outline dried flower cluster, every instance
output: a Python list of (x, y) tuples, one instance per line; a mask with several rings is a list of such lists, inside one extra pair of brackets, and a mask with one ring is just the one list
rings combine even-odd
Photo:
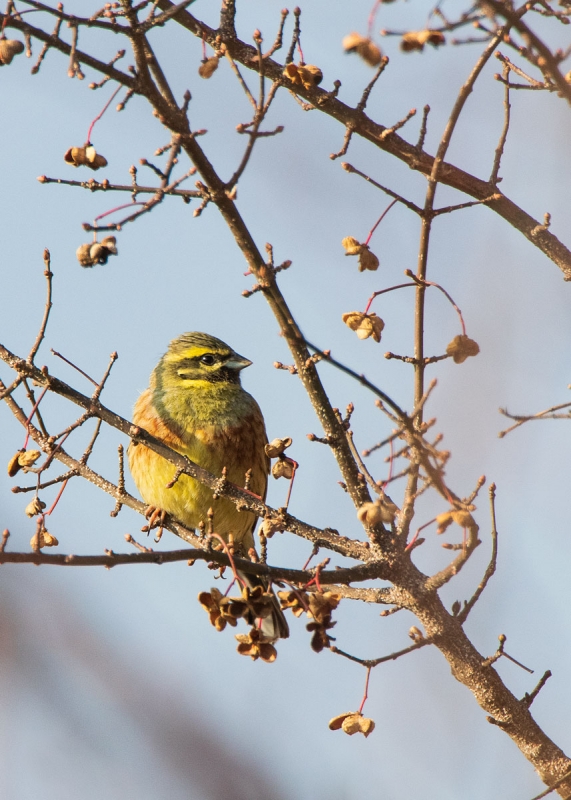
[(337, 716), (330, 720), (329, 725), (329, 730), (343, 730), (346, 734), (351, 735), (358, 733), (362, 733), (366, 738), (372, 733), (375, 727), (375, 723), (372, 719), (366, 718), (359, 712), (347, 712)]
[(48, 532), (45, 528), (42, 519), (38, 523), (38, 528), (36, 532), (32, 537), (30, 541), (30, 545), (33, 550), (36, 551), (40, 550), (45, 547), (51, 547), (56, 546), (60, 543), (57, 538)]
[(353, 237), (345, 237), (342, 241), (342, 245), (346, 251), (345, 256), (358, 256), (358, 266), (360, 273), (366, 270), (375, 271), (378, 269), (380, 262), (376, 255), (370, 251), (369, 246), (360, 242)]
[(403, 52), (419, 51), (423, 51), (425, 45), (429, 44), (437, 48), (441, 45), (445, 44), (445, 36), (439, 31), (428, 29), (419, 31), (410, 31), (404, 34), (400, 43), (400, 47)]
[(15, 56), (22, 53), (25, 50), (24, 45), (21, 41), (3, 38), (0, 38), (0, 66), (9, 65)]
[(328, 591), (326, 592), (317, 592), (309, 595), (309, 610), (308, 615), (312, 617), (314, 621), (306, 625), (306, 629), (313, 634), (311, 641), (311, 646), (314, 651), (319, 653), (324, 649), (329, 647), (332, 637), (326, 632), (334, 627), (336, 623), (331, 618), (332, 611), (336, 609), (341, 599), (340, 595)]
[(79, 262), (82, 267), (92, 267), (98, 264), (106, 264), (110, 255), (118, 255), (116, 244), (116, 239), (113, 235), (105, 238), (100, 242), (93, 242), (80, 245), (76, 252), (76, 256)]
[(392, 524), (396, 516), (400, 510), (392, 500), (383, 493), (376, 501), (363, 504), (358, 510), (357, 515), (359, 521), (366, 525), (374, 525), (379, 523), (388, 524)]
[(437, 533), (442, 534), (453, 523), (457, 524), (461, 527), (471, 529), (477, 531), (479, 528), (473, 517), (469, 511), (464, 509), (452, 509), (436, 516), (437, 526)]
[(354, 31), (346, 36), (345, 36), (342, 42), (342, 46), (347, 53), (355, 53), (361, 57), (368, 65), (374, 67), (380, 64), (382, 57), (382, 53), (378, 46), (368, 37), (364, 37)]
[(293, 478), (297, 465), (295, 461), (283, 455), (284, 451), (293, 443), (291, 437), (287, 437), (282, 439), (277, 438), (265, 445), (265, 452), (268, 457), (278, 459), (272, 467), (271, 472), (275, 479), (282, 477), (290, 480)]
[(354, 311), (342, 314), (342, 320), (350, 329), (355, 331), (357, 335), (360, 339), (364, 339), (371, 338), (378, 343), (381, 341), (381, 334), (385, 326), (384, 321), (374, 313), (366, 313)]
[(41, 452), (38, 450), (20, 450), (8, 461), (7, 471), (9, 476), (13, 477), (21, 470), (26, 473), (41, 456)]
[(305, 89), (310, 89), (320, 84), (323, 79), (323, 74), (320, 68), (311, 64), (301, 64), (297, 65), (290, 63), (284, 67), (284, 75), (295, 85), (302, 85)]
[(220, 632), (228, 625), (235, 627), (239, 619), (244, 618), (249, 624), (253, 624), (254, 620), (267, 618), (272, 612), (274, 600), (272, 593), (267, 591), (260, 585), (253, 588), (246, 586), (242, 587), (242, 597), (226, 597), (215, 587), (211, 588), (210, 592), (201, 592), (198, 596), (199, 602), (209, 615), (210, 623)]
[(481, 351), (477, 343), (466, 335), (462, 334), (456, 336), (448, 345), (446, 348), (446, 353), (453, 358), (454, 362), (458, 364), (463, 362), (469, 357), (476, 356)]
[(205, 79), (209, 79), (214, 73), (218, 69), (219, 63), (219, 56), (213, 56), (202, 61), (201, 65), (198, 70), (198, 75)]
[(96, 152), (95, 148), (89, 142), (81, 147), (70, 147), (66, 152), (64, 156), (65, 161), (75, 167), (86, 166), (95, 171), (108, 165), (107, 159), (102, 155)]
[(263, 635), (260, 629), (255, 627), (250, 630), (249, 634), (236, 634), (235, 637), (239, 643), (237, 648), (238, 654), (249, 656), (254, 660), (260, 658), (267, 663), (271, 663), (275, 661), (277, 657), (277, 653), (276, 649), (268, 638)]

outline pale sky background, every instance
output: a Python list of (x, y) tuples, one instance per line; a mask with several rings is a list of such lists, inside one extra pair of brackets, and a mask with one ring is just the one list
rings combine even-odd
[[(0, 794), (8, 800), (182, 799), (353, 800), (365, 796), (390, 800), (477, 800), (488, 797), (527, 800), (543, 786), (510, 739), (488, 723), (469, 692), (455, 681), (441, 655), (431, 647), (373, 671), (366, 713), (378, 723), (369, 739), (327, 730), (329, 718), (360, 706), (365, 670), (327, 652), (313, 654), (303, 621), (296, 621), (273, 666), (237, 656), (233, 631), (215, 632), (195, 597), (214, 583), (206, 567), (180, 565), (77, 569), (4, 565), (1, 572), (2, 653)], [(78, 266), (74, 250), (90, 237), (80, 225), (121, 202), (121, 197), (37, 183), (37, 175), (85, 180), (92, 175), (63, 163), (66, 148), (83, 143), (90, 123), (115, 87), (89, 92), (90, 70), (84, 82), (67, 79), (67, 59), (51, 51), (36, 77), (22, 54), (0, 72), (2, 232), (2, 310), (0, 342), (25, 355), (35, 336), (44, 305), (43, 247), (51, 249), (55, 305), (38, 363), (84, 392), (91, 390), (82, 377), (49, 354), (52, 346), (96, 377), (102, 374), (112, 350), (120, 354), (102, 398), (106, 405), (126, 417), (170, 339), (187, 330), (204, 330), (222, 338), (255, 363), (242, 377), (264, 410), (269, 436), (293, 436), (292, 455), (301, 465), (290, 507), (293, 515), (351, 536), (363, 535), (329, 452), (305, 437), (321, 430), (297, 379), (271, 365), (291, 360), (263, 296), (240, 297), (252, 283), (240, 253), (214, 207), (195, 220), (190, 206), (172, 199), (118, 235), (119, 256), (89, 271)], [(569, 753), (570, 569), (568, 465), (569, 422), (530, 423), (501, 441), (496, 433), (506, 425), (497, 408), (530, 413), (571, 398), (569, 286), (553, 263), (488, 209), (478, 208), (439, 218), (434, 227), (428, 277), (443, 284), (464, 312), (468, 333), (480, 343), (481, 355), (459, 366), (447, 361), (432, 370), (440, 381), (428, 408), (453, 455), (447, 472), (454, 491), (468, 495), (481, 473), (496, 482), (500, 554), (497, 573), (466, 626), (483, 655), (494, 653), (499, 633), (507, 634), (507, 652), (536, 671), (533, 677), (506, 660), (496, 666), (514, 694), (524, 696), (548, 668), (554, 673), (532, 708), (547, 734)], [(282, 90), (265, 126), (286, 125), (280, 138), (261, 140), (239, 189), (238, 206), (260, 247), (271, 241), (277, 261), (294, 261), (279, 283), (306, 336), (376, 382), (406, 408), (410, 408), (411, 369), (383, 358), (384, 351), (411, 352), (413, 293), (406, 289), (378, 299), (372, 308), (387, 322), (381, 344), (360, 341), (341, 321), (342, 312), (363, 308), (372, 292), (402, 281), (405, 268), (415, 268), (419, 224), (405, 208), (394, 207), (370, 243), (382, 263), (378, 272), (358, 274), (355, 260), (344, 257), (341, 240), (347, 234), (363, 240), (387, 203), (386, 197), (328, 158), (344, 140), (340, 124), (316, 112), (306, 113)], [(539, 220), (549, 210), (554, 233), (569, 244), (569, 107), (556, 97), (523, 91), (512, 97), (512, 128), (501, 171), (505, 193)], [(208, 82), (198, 77), (201, 43), (174, 24), (150, 39), (178, 98), (191, 89), (191, 125), (209, 130), (200, 142), (223, 176), (233, 173), (246, 141), (234, 128), (251, 117), (249, 105), (225, 63)], [(369, 100), (368, 114), (385, 125), (393, 124), (415, 106), (432, 105), (426, 148), (434, 152), (456, 94), (478, 55), (480, 45), (402, 55), (395, 37), (380, 42), (392, 61)], [(331, 3), (315, 0), (302, 9), (304, 59), (323, 68), (325, 89), (341, 79), (340, 99), (354, 106), (373, 72), (341, 50), (341, 37), (353, 30), (366, 31), (369, 2)], [(112, 499), (78, 480), (69, 486), (49, 525), (64, 552), (126, 551), (125, 532), (141, 540), (142, 519), (128, 510), (111, 520)], [(94, 177), (128, 184), (128, 168), (169, 140), (144, 101), (135, 97), (121, 115), (111, 111), (96, 125), (92, 140), (110, 163)], [(449, 160), (486, 179), (502, 124), (502, 87), (492, 79), (500, 64), (493, 58), (477, 85), (450, 149)], [(381, 620), (379, 609), (344, 604), (337, 614), (337, 645), (362, 657), (377, 657), (409, 645), (407, 611)], [(319, 369), (335, 406), (355, 402), (355, 436), (361, 450), (391, 431), (366, 391), (325, 364)], [(424, 178), (356, 137), (345, 159), (421, 204), (426, 183)], [(477, 515), (483, 543), (457, 581), (442, 591), (447, 603), (470, 597), (489, 559), (487, 491), (482, 491)], [(0, 472), (1, 526), (11, 529), (10, 549), (26, 550), (35, 525), (23, 515), (26, 495), (12, 495), (5, 469)], [(427, 352), (441, 353), (460, 327), (453, 309), (438, 292), (428, 296)], [(255, 28), (273, 41), (281, 5), (271, 0), (241, 0), (238, 31), (247, 40)], [(430, 2), (382, 6), (375, 28), (424, 28)], [(270, 541), (269, 561), (300, 567), (311, 546), (285, 534)], [(110, 429), (101, 436), (90, 464), (114, 480), (119, 433)], [(0, 420), (4, 461), (23, 443), (23, 431), (2, 406)], [(433, 572), (448, 558), (432, 528), (415, 562)], [(122, 43), (91, 32), (80, 37), (80, 46), (109, 61)], [(71, 423), (75, 410), (56, 398), (44, 404), (55, 430)], [(216, 25), (217, 4), (198, 0), (191, 10)], [(288, 484), (271, 481), (269, 503), (282, 505)], [(91, 15), (97, 3), (69, 2), (65, 10)], [(418, 525), (443, 509), (438, 502), (419, 509)], [(468, 198), (441, 188), (437, 200), (443, 205)], [(401, 132), (412, 143), (417, 139), (418, 117)], [(81, 432), (69, 449), (78, 454), (89, 432)], [(167, 533), (159, 547), (174, 549), (181, 543)], [(443, 6), (450, 18), (464, 8), (451, 1)], [(383, 477), (382, 457), (374, 456), (370, 467)], [(140, 183), (151, 183), (154, 175), (141, 167)]]

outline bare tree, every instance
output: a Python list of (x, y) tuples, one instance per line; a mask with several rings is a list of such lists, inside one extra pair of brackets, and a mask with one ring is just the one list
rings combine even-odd
[[(25, 512), (38, 521), (29, 552), (11, 552), (6, 530), (0, 556), (1, 563), (117, 566), (136, 563), (205, 562), (218, 569), (264, 576), (279, 587), (283, 607), (306, 619), (314, 651), (328, 650), (363, 666), (366, 677), (362, 706), (332, 719), (330, 728), (369, 735), (375, 723), (363, 714), (371, 669), (425, 647), (436, 647), (446, 659), (454, 677), (469, 689), (491, 723), (507, 734), (537, 771), (543, 782), (562, 797), (571, 796), (571, 761), (535, 721), (529, 708), (550, 676), (548, 671), (520, 699), (512, 693), (493, 666), (507, 654), (503, 633), (495, 654), (483, 656), (468, 637), (464, 625), (497, 569), (497, 539), (494, 483), (488, 485), (489, 509), (477, 506), (484, 476), (467, 492), (453, 485), (445, 472), (451, 456), (428, 413), (435, 385), (428, 372), (448, 359), (459, 365), (480, 352), (456, 301), (429, 271), (429, 255), (436, 227), (450, 215), (463, 220), (469, 207), (486, 206), (543, 253), (570, 281), (571, 251), (550, 231), (550, 214), (539, 221), (500, 190), (513, 92), (551, 93), (571, 103), (571, 85), (561, 68), (570, 51), (556, 47), (559, 28), (568, 24), (571, 14), (566, 3), (530, 2), (520, 6), (488, 0), (448, 18), (437, 5), (424, 28), (382, 31), (386, 37), (399, 37), (403, 61), (410, 54), (454, 43), (460, 53), (475, 42), (479, 52), (453, 104), (433, 156), (426, 147), (432, 112), (427, 104), (419, 115), (413, 108), (399, 120), (378, 122), (366, 113), (389, 65), (376, 40), (374, 5), (366, 34), (348, 33), (343, 48), (372, 67), (371, 77), (354, 107), (340, 100), (340, 86), (304, 57), (312, 43), (302, 42), (300, 9), (277, 17), (275, 39), (267, 42), (258, 29), (248, 41), (236, 28), (236, 2), (223, 2), (216, 28), (191, 13), (192, 0), (180, 3), (122, 0), (81, 16), (36, 0), (9, 1), (1, 19), (0, 63), (6, 67), (26, 49), (36, 57), (31, 73), (38, 73), (50, 49), (69, 57), (68, 76), (96, 75), (90, 89), (115, 88), (89, 127), (85, 143), (70, 147), (64, 156), (68, 165), (96, 171), (107, 166), (107, 158), (95, 149), (95, 125), (117, 95), (120, 111), (135, 97), (145, 99), (171, 139), (154, 154), (162, 162), (141, 161), (153, 180), (140, 182), (140, 170), (132, 166), (128, 182), (42, 175), (39, 182), (83, 188), (102, 199), (108, 192), (131, 196), (82, 227), (94, 237), (76, 250), (80, 266), (96, 268), (118, 254), (117, 236), (128, 223), (137, 222), (164, 203), (191, 203), (194, 218), (215, 206), (229, 230), (255, 283), (244, 296), (263, 295), (291, 352), (292, 364), (274, 363), (300, 380), (322, 429), (309, 440), (328, 449), (336, 460), (342, 489), (349, 495), (363, 529), (363, 538), (294, 517), (286, 505), (275, 509), (243, 489), (193, 463), (100, 402), (117, 355), (113, 355), (100, 381), (89, 377), (87, 364), (75, 366), (96, 388), (86, 395), (35, 363), (53, 308), (51, 253), (43, 252), (48, 300), (32, 349), (21, 355), (0, 344), (0, 357), (14, 372), (0, 386), (2, 399), (25, 430), (25, 444), (9, 459), (9, 474), (34, 473), (35, 484), (14, 489), (32, 498)], [(344, 139), (330, 160), (352, 158), (351, 148), (361, 139), (368, 144), (370, 166), (364, 166), (360, 148), (356, 160), (339, 162), (351, 181), (363, 181), (391, 200), (369, 223), (370, 234), (342, 238), (346, 255), (356, 259), (360, 273), (379, 269), (373, 235), (387, 225), (392, 206), (405, 208), (420, 227), (416, 270), (407, 268), (402, 282), (374, 291), (362, 311), (347, 310), (342, 320), (355, 334), (355, 349), (364, 338), (379, 343), (386, 324), (377, 312), (389, 291), (407, 291), (414, 309), (411, 353), (385, 353), (385, 359), (407, 365), (413, 375), (411, 392), (403, 403), (376, 380), (376, 363), (367, 374), (305, 336), (282, 291), (280, 274), (292, 265), (289, 259), (276, 259), (271, 243), (260, 248), (255, 225), (238, 210), (237, 193), (262, 139), (279, 154), (284, 127), (269, 122), (276, 103), (289, 94), (286, 112), (293, 115), (295, 102), (304, 110), (310, 154), (312, 117), (323, 114), (338, 123)], [(121, 448), (118, 482), (98, 473), (88, 464), (103, 424), (161, 455), (176, 467), (175, 479), (186, 474), (260, 518), (260, 556), (241, 557), (216, 537), (216, 511), (197, 532), (168, 517), (163, 526), (191, 546), (178, 550), (155, 550), (128, 538), (132, 552), (78, 555), (43, 552), (59, 542), (48, 530), (49, 518), (69, 483), (83, 477), (116, 499), (115, 516), (124, 505), (144, 514), (145, 505), (125, 490)], [(224, 65), (251, 106), (251, 117), (237, 126), (246, 143), (228, 178), (222, 149), (213, 155), (205, 129), (193, 129), (193, 101), (189, 90), (178, 96), (180, 77), (155, 54), (154, 39), (164, 27), (201, 44), (200, 79), (210, 80)], [(500, 62), (504, 117), (487, 178), (477, 177), (448, 160), (452, 140), (472, 92), (492, 58)], [(380, 616), (408, 609), (419, 622), (408, 631), (412, 645), (369, 659), (339, 647), (332, 635), (335, 608), (349, 601), (389, 606)], [(342, 411), (333, 404), (321, 378), (321, 366), (331, 365), (372, 395), (385, 420), (375, 433), (354, 429), (352, 404)], [(458, 575), (481, 543), (480, 529), (489, 530), (490, 559), (469, 599), (445, 607), (440, 591)], [(433, 355), (426, 339), (427, 297), (440, 292), (458, 319), (458, 332)], [(379, 150), (427, 179), (422, 204), (378, 176), (374, 164)], [(307, 540), (314, 549), (303, 567), (268, 564), (268, 540), (279, 531)], [(225, 599), (213, 592), (200, 595), (213, 623), (220, 629), (241, 613), (240, 598)], [(80, 407), (81, 414), (61, 430), (47, 425), (41, 412), (52, 394)], [(449, 563), (427, 575), (415, 563), (419, 550), (435, 547), (435, 533), (448, 535)], [(293, 482), (299, 465), (286, 452), (292, 441), (285, 437), (272, 442), (273, 474)], [(275, 653), (249, 637), (242, 636), (240, 653), (273, 661)], [(80, 456), (68, 450), (74, 434), (93, 419), (97, 424)], [(387, 454), (387, 472), (378, 474), (367, 466), (367, 457), (377, 450)], [(469, 198), (441, 205), (436, 200), (445, 186)], [(45, 488), (62, 487), (49, 509), (41, 498)], [(111, 59), (103, 54), (118, 35), (121, 47)], [(362, 453), (355, 442), (357, 436), (369, 443)], [(453, 452), (454, 459), (470, 460), (470, 453)], [(309, 563), (325, 551), (328, 555), (312, 568)], [(403, 138), (415, 122), (420, 117), (416, 133)], [(289, 198), (277, 212), (286, 218)], [(331, 563), (337, 556), (348, 560), (339, 566)], [(66, 469), (57, 475), (57, 461)]]

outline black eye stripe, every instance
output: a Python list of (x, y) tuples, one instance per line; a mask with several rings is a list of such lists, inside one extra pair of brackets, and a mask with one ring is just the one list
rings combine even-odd
[[(204, 355), (191, 358), (186, 358), (182, 359), (176, 363), (177, 370), (192, 369), (196, 369), (200, 367), (201, 363), (206, 363), (210, 365), (226, 360), (226, 359), (214, 354), (204, 354)], [(212, 361), (206, 362), (202, 361), (206, 358), (212, 359)]]

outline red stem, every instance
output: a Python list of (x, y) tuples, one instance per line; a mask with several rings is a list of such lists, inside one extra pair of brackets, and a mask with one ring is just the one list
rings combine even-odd
[(286, 509), (288, 508), (291, 496), (294, 481), (297, 469), (299, 465), (295, 460), (287, 458), (287, 459), (292, 465), (293, 470), (286, 499), (285, 508)]
[(374, 22), (377, 10), (383, 0), (376, 0), (371, 10), (368, 18), (367, 27), (368, 37), (372, 39)]
[(145, 203), (137, 201), (138, 202), (132, 202), (121, 205), (99, 215), (95, 217), (94, 222), (96, 222), (101, 219), (109, 215), (125, 208), (134, 206), (139, 205), (145, 205)]
[(370, 231), (366, 240), (364, 244), (368, 245), (375, 230), (391, 208), (399, 201), (395, 198), (388, 206), (377, 221), (373, 227)]
[(363, 698), (357, 714), (361, 714), (366, 701), (368, 698), (368, 691), (370, 675), (371, 671), (371, 667), (368, 667)]
[(420, 279), (415, 276), (410, 270), (406, 270), (405, 274), (410, 277), (413, 277), (417, 283), (421, 283), (426, 286), (433, 286), (437, 288), (445, 295), (456, 311), (459, 317), (461, 323), (463, 335), (467, 336), (465, 325), (461, 311), (454, 301), (450, 295), (442, 286), (435, 282)]
[(366, 307), (364, 313), (367, 314), (374, 299), (378, 296), (382, 294), (387, 293), (394, 290), (411, 286), (416, 286), (416, 283), (405, 283), (403, 284), (396, 285), (386, 289), (375, 292), (372, 295), (369, 299)]
[(98, 116), (93, 119), (88, 130), (87, 138), (86, 142), (89, 144), (91, 141), (91, 136), (93, 128), (96, 122), (101, 119), (104, 114), (117, 94), (121, 90), (122, 86), (120, 84), (113, 93)]
[(42, 515), (45, 517), (51, 515), (58, 503), (68, 483), (69, 479), (66, 479), (63, 483), (59, 492), (57, 496), (49, 510)]
[(42, 392), (34, 405), (30, 414), (26, 421), (26, 435), (23, 447), (24, 451), (26, 449), (28, 444), (30, 433), (29, 429), (29, 425), (41, 401), (45, 395), (48, 390), (47, 386)]

